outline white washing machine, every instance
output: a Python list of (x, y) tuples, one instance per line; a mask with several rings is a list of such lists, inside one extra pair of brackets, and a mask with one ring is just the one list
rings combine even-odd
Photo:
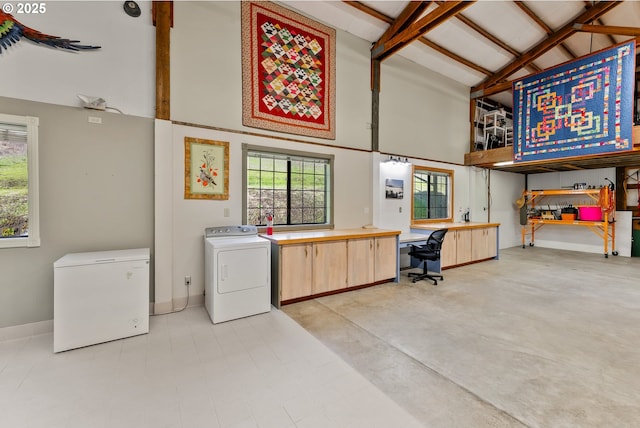
[(258, 236), (257, 227), (249, 225), (212, 227), (205, 228), (205, 306), (213, 323), (218, 323), (262, 313), (269, 312), (271, 308), (270, 296), (271, 292), (271, 250), (270, 241)]

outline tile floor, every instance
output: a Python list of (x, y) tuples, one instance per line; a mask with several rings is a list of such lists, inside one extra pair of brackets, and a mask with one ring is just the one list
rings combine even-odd
[(421, 427), (416, 420), (282, 312), (274, 310), (269, 313), (216, 325), (211, 324), (204, 308), (196, 307), (177, 314), (152, 317), (149, 334), (56, 354), (52, 352), (52, 333), (0, 342), (0, 428), (157, 428), (161, 427), (192, 428), (324, 428)]

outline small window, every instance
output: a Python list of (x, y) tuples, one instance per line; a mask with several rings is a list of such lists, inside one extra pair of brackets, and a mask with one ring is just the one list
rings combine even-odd
[(272, 214), (274, 227), (282, 229), (288, 227), (294, 229), (325, 228), (332, 227), (332, 186), (333, 156), (283, 150), (274, 150), (262, 147), (243, 145), (244, 177), (244, 223), (262, 226), (266, 225), (267, 214)]
[(453, 171), (416, 166), (413, 166), (413, 173), (412, 196), (412, 220), (416, 223), (434, 221), (452, 221), (453, 187)]
[(38, 118), (0, 114), (0, 248), (19, 247), (31, 247), (40, 246), (38, 208)]

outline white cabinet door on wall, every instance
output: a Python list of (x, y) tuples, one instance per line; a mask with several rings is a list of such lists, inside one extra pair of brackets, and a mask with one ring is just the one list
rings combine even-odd
[(389, 237), (375, 237), (375, 270), (374, 281), (380, 281), (395, 278), (397, 274), (397, 239), (394, 235)]
[(319, 242), (314, 243), (313, 280), (312, 294), (316, 294), (341, 289), (347, 287), (347, 257), (348, 253), (346, 240), (339, 241)]
[(367, 238), (365, 239), (350, 239), (348, 242), (348, 262), (349, 266), (348, 273), (348, 281), (347, 286), (350, 287), (370, 283), (374, 281), (374, 238)]
[(296, 244), (280, 246), (280, 263), (281, 293), (280, 300), (283, 301), (312, 295), (313, 271), (313, 260), (312, 255), (313, 245), (309, 243), (307, 244)]

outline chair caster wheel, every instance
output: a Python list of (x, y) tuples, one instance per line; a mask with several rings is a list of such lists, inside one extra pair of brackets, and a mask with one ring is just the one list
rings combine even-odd
[(604, 256), (606, 258), (608, 258), (608, 253), (605, 253)]
[(532, 247), (534, 246), (534, 243), (529, 243), (529, 246)]
[(618, 251), (612, 251), (612, 255), (614, 256), (618, 256), (619, 255)]

